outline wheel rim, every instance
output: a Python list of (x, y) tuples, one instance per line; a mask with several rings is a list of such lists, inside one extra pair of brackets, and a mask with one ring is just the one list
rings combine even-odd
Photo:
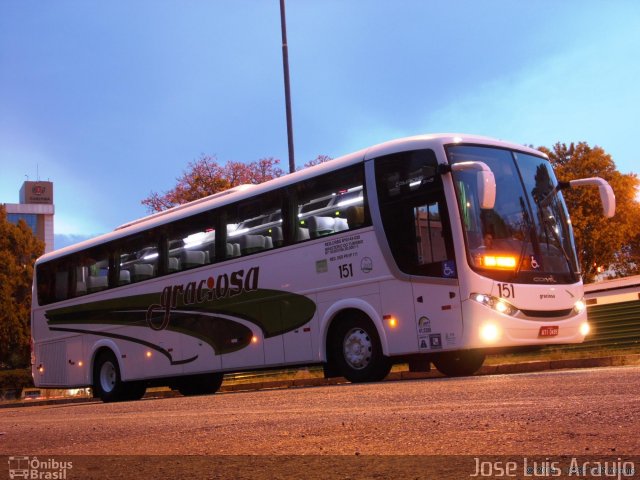
[(116, 380), (117, 374), (115, 367), (109, 360), (101, 366), (100, 371), (99, 379), (101, 388), (103, 392), (107, 393), (111, 392), (114, 388), (116, 384)]
[(352, 368), (357, 370), (361, 370), (367, 367), (370, 363), (372, 354), (373, 344), (370, 337), (366, 331), (360, 328), (352, 329), (345, 335), (343, 345), (343, 352), (346, 363)]

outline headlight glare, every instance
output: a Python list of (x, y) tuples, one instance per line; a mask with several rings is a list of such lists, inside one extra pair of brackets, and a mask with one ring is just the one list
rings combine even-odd
[(590, 325), (586, 322), (585, 322), (580, 325), (580, 333), (584, 336), (588, 335), (591, 329), (590, 330)]
[(481, 326), (479, 331), (480, 337), (484, 342), (489, 343), (494, 343), (499, 339), (500, 335), (500, 328), (496, 325), (492, 323), (486, 323)]

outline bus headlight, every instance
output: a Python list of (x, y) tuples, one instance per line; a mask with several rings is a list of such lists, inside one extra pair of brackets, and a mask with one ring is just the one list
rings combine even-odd
[(488, 307), (498, 312), (499, 313), (511, 316), (515, 316), (518, 312), (517, 308), (505, 301), (499, 298), (484, 294), (473, 293), (471, 295), (471, 299)]
[(484, 342), (488, 343), (492, 343), (496, 342), (499, 338), (501, 334), (501, 330), (496, 324), (490, 323), (484, 323), (480, 328), (479, 333), (480, 337)]
[(574, 304), (574, 309), (575, 313), (579, 313), (583, 312), (586, 308), (586, 304), (583, 299), (579, 300)]

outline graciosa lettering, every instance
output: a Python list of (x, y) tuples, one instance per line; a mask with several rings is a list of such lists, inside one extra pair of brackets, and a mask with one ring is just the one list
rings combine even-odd
[(149, 306), (146, 313), (146, 320), (149, 327), (155, 330), (161, 330), (166, 329), (170, 321), (171, 310), (176, 308), (180, 305), (187, 306), (235, 296), (245, 292), (258, 291), (259, 275), (259, 267), (254, 267), (246, 270), (242, 269), (229, 274), (225, 273), (218, 276), (209, 276), (208, 278), (183, 284), (170, 285), (164, 288), (160, 295), (160, 302)]

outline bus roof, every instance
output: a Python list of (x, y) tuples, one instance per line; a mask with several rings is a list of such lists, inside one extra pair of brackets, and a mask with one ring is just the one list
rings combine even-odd
[(113, 231), (43, 255), (35, 262), (38, 264), (125, 237), (215, 208), (273, 190), (357, 163), (384, 155), (410, 150), (426, 148), (442, 148), (446, 145), (461, 143), (498, 146), (523, 151), (538, 155), (542, 153), (528, 147), (487, 137), (472, 135), (452, 133), (448, 134), (431, 134), (402, 138), (375, 145), (312, 167), (279, 177), (257, 185), (242, 185), (187, 203), (128, 222), (118, 227)]

